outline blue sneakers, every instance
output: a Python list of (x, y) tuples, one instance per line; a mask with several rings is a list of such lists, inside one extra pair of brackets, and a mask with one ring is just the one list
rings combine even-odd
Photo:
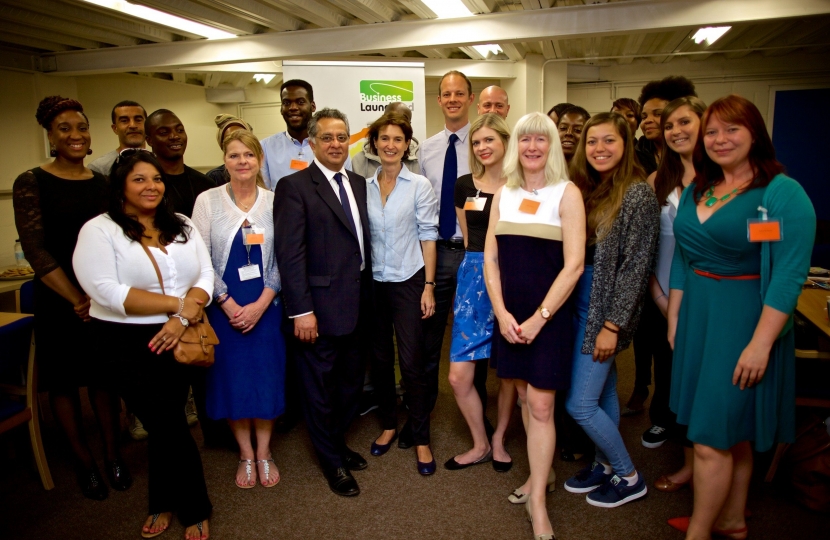
[(565, 489), (572, 493), (586, 493), (591, 492), (603, 485), (613, 476), (604, 472), (604, 466), (595, 461), (591, 465), (582, 469), (574, 476), (567, 480), (564, 484)]
[(633, 486), (629, 486), (626, 480), (614, 474), (611, 478), (598, 489), (588, 494), (586, 498), (587, 502), (594, 506), (605, 508), (614, 508), (634, 500), (644, 497), (647, 493), (647, 487), (641, 474), (636, 482)]

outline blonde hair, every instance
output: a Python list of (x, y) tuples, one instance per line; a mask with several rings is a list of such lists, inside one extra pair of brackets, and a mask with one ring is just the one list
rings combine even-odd
[(469, 167), (473, 177), (480, 178), (485, 173), (485, 168), (475, 155), (473, 147), (472, 136), (479, 130), (484, 127), (490, 128), (498, 134), (506, 149), (510, 138), (510, 133), (509, 128), (505, 120), (497, 114), (493, 113), (487, 113), (478, 117), (471, 125), (468, 136), (469, 156)]
[[(264, 158), (264, 152), (258, 139), (249, 131), (245, 129), (239, 129), (227, 134), (222, 141), (222, 145), (223, 155), (227, 155), (227, 150), (230, 143), (237, 140), (254, 153), (259, 163), (260, 167), (257, 173), (256, 182), (256, 186), (267, 189), (267, 187), (262, 176), (261, 169)], [(225, 174), (229, 176), (227, 169)]]
[[(609, 233), (622, 205), (625, 193), (632, 184), (645, 181), (645, 171), (636, 160), (632, 135), (626, 119), (621, 114), (614, 113), (600, 113), (592, 117), (583, 127), (583, 134), (571, 163), (571, 177), (582, 193), (585, 204), (589, 240), (596, 234), (596, 240), (590, 243), (598, 243)], [(587, 161), (585, 145), (591, 128), (610, 123), (624, 142), (623, 155), (612, 176), (604, 182), (599, 174)]]
[(562, 150), (557, 128), (548, 116), (540, 112), (533, 112), (520, 118), (509, 141), (505, 156), (503, 172), (506, 179), (506, 187), (521, 187), (524, 182), (524, 173), (519, 159), (518, 142), (521, 137), (530, 134), (547, 136), (549, 143), (549, 149), (545, 166), (545, 181), (546, 186), (554, 185), (568, 180), (567, 165)]

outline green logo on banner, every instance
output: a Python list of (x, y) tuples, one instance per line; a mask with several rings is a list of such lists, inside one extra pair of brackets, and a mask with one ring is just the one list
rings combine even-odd
[(404, 102), (410, 102), (414, 100), (414, 87), (412, 81), (361, 80), (360, 85), (361, 102), (375, 102), (386, 103), (399, 101)]

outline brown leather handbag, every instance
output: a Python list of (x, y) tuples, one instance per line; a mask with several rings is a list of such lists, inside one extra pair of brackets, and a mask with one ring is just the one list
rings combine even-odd
[[(219, 340), (214, 330), (209, 323), (206, 317), (199, 321), (188, 325), (173, 351), (176, 361), (183, 364), (209, 368), (214, 362), (214, 347), (219, 344)], [(141, 244), (152, 263), (164, 295), (164, 286), (159, 267), (146, 245)]]

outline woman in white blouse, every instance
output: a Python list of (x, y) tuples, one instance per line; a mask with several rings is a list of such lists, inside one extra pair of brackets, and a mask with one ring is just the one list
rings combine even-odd
[[(185, 540), (205, 540), (209, 537), (208, 522), (212, 507), (207, 492), (199, 451), (190, 433), (184, 411), (189, 385), (185, 366), (174, 361), (172, 351), (189, 323), (199, 320), (213, 290), (214, 279), (209, 255), (203, 241), (188, 218), (172, 211), (165, 196), (164, 173), (156, 158), (148, 151), (127, 149), (117, 158), (111, 176), (111, 194), (108, 212), (90, 220), (81, 229), (73, 258), (74, 269), (80, 283), (91, 299), (90, 314), (97, 341), (91, 345), (103, 375), (152, 434), (148, 442), (149, 515), (140, 534), (147, 539), (166, 531), (175, 510), (186, 529)], [(155, 259), (163, 282), (162, 287), (149, 255)]]
[[(206, 312), (222, 344), (216, 351), (215, 363), (209, 370), (207, 380), (207, 415), (214, 419), (227, 419), (239, 445), (240, 453), (235, 482), (240, 489), (255, 487), (258, 477), (261, 485), (269, 489), (279, 482), (280, 476), (270, 452), (270, 441), (274, 420), (285, 410), (285, 342), (281, 332), (282, 306), (279, 302), (280, 279), (274, 254), (273, 192), (265, 188), (260, 171), (263, 155), (259, 141), (248, 130), (236, 130), (223, 139), (224, 161), (231, 182), (205, 192), (197, 198), (192, 218), (210, 252), (215, 273), (214, 304)], [(252, 434), (256, 440), (256, 448), (251, 444)]]

